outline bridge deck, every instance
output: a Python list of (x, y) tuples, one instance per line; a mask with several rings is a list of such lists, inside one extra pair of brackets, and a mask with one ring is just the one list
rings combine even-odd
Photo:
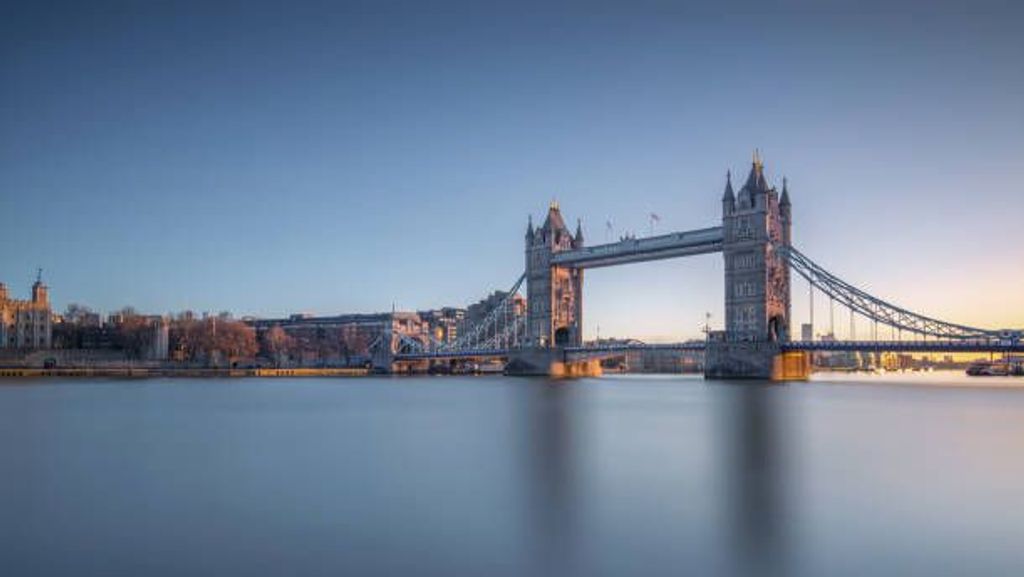
[(795, 341), (782, 344), (783, 350), (793, 350), (830, 352), (936, 352), (959, 353), (1024, 353), (1024, 343), (972, 341), (919, 341)]
[(723, 233), (722, 226), (650, 237), (625, 239), (621, 241), (555, 253), (552, 258), (552, 263), (559, 266), (574, 268), (593, 268), (718, 252), (722, 251)]
[(462, 350), (400, 353), (393, 356), (394, 360), (399, 361), (442, 360), (469, 359), (488, 359), (503, 358), (507, 357), (509, 353), (508, 349), (480, 349), (476, 350)]
[[(934, 352), (957, 353), (1024, 353), (1024, 343), (971, 341), (794, 341), (781, 344), (782, 351), (835, 352)], [(640, 351), (663, 350), (686, 352), (700, 352), (706, 350), (705, 342), (693, 341), (678, 343), (648, 344), (637, 343), (595, 346), (570, 347), (565, 349), (565, 355), (577, 358), (588, 355)], [(395, 361), (508, 358), (509, 349), (474, 349), (463, 350), (402, 353), (394, 356)]]

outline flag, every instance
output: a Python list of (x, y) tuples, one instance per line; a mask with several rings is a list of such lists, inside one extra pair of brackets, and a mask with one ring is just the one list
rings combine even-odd
[(660, 222), (660, 216), (654, 213), (650, 213), (650, 217), (652, 221), (656, 222)]

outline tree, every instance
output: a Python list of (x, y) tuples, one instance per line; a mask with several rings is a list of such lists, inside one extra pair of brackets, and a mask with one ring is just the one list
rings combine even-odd
[(243, 322), (213, 318), (199, 320), (182, 315), (172, 322), (170, 328), (170, 346), (182, 360), (193, 362), (209, 362), (219, 354), (233, 360), (253, 358), (258, 350), (254, 329)]
[(72, 303), (67, 306), (64, 316), (66, 322), (74, 324), (79, 324), (89, 315), (94, 314), (93, 310), (87, 306), (76, 303)]
[(123, 349), (128, 356), (134, 358), (142, 358), (152, 345), (154, 336), (153, 326), (148, 318), (136, 315), (127, 315), (115, 326), (112, 336), (112, 340), (115, 347)]
[(261, 351), (263, 355), (273, 360), (275, 366), (281, 366), (282, 362), (292, 351), (296, 346), (295, 339), (290, 336), (280, 326), (274, 326), (263, 333), (261, 341), (262, 346)]

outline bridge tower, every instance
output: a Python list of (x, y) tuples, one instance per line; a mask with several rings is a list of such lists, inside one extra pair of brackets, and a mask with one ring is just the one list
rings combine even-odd
[(558, 252), (583, 247), (584, 241), (580, 222), (574, 236), (566, 226), (557, 203), (552, 201), (545, 221), (541, 227), (534, 229), (531, 218), (526, 234), (525, 249), (527, 284), (527, 305), (526, 346), (537, 348), (553, 348), (569, 346), (580, 346), (582, 342), (582, 299), (583, 271), (552, 265), (552, 255)]
[(759, 154), (755, 152), (750, 172), (738, 194), (734, 193), (729, 174), (722, 200), (723, 250), (725, 269), (725, 331), (710, 335), (705, 363), (706, 376), (724, 378), (778, 378), (781, 355), (780, 345), (790, 339), (790, 274), (788, 261), (780, 255), (777, 247), (790, 244), (792, 219), (788, 188), (785, 183), (781, 196), (774, 187), (770, 187), (764, 175), (764, 166)]

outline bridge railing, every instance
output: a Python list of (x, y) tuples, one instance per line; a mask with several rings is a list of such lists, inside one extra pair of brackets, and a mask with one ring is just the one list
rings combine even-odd
[(903, 352), (907, 353), (918, 352), (966, 353), (1024, 353), (1024, 343), (1015, 343), (986, 340), (964, 340), (905, 340), (901, 341), (871, 340), (852, 340), (834, 341), (830, 340), (808, 341), (792, 341), (782, 344), (782, 350), (796, 350), (812, 352)]

